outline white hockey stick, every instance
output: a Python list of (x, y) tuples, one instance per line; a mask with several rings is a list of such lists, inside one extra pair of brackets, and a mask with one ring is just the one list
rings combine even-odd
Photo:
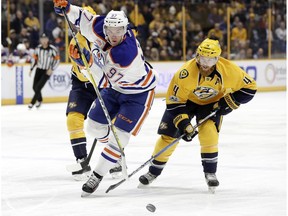
[(89, 65), (76, 37), (68, 17), (64, 8), (63, 7), (62, 11), (67, 22), (72, 35), (76, 43), (77, 48), (80, 54), (82, 61), (83, 61), (87, 71), (88, 71), (89, 76), (89, 80), (90, 80), (93, 86), (99, 101), (104, 113), (107, 120), (109, 126), (114, 136), (118, 146), (119, 150), (120, 151), (122, 160), (121, 159), (122, 173), (126, 180), (127, 178), (128, 180), (128, 175), (127, 171), (126, 160), (123, 148), (121, 144), (114, 125), (112, 122), (107, 109), (105, 105), (102, 97), (99, 90), (97, 85), (92, 75)]
[[(177, 143), (182, 139), (185, 134), (182, 134), (181, 136), (176, 139), (168, 145), (162, 149), (148, 160), (135, 170), (130, 174), (129, 173), (128, 178), (129, 178), (135, 174), (147, 165), (149, 164), (156, 158), (161, 154), (171, 147)], [(192, 137), (192, 140), (198, 133), (198, 131), (196, 131), (196, 127), (197, 128), (209, 119), (216, 114), (218, 110), (216, 110), (211, 113), (212, 114), (207, 115), (204, 119), (200, 120), (198, 124), (193, 127), (193, 128), (195, 131)], [(114, 189), (126, 181), (127, 179), (122, 179), (122, 180), (115, 184), (111, 185), (110, 186), (106, 191), (107, 194), (109, 191)]]

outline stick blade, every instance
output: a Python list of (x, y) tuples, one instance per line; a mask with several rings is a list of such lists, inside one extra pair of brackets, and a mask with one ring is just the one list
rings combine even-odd
[(126, 179), (122, 179), (121, 181), (115, 184), (109, 186), (109, 188), (104, 192), (107, 193), (111, 190), (115, 189), (117, 187), (125, 181), (126, 181)]

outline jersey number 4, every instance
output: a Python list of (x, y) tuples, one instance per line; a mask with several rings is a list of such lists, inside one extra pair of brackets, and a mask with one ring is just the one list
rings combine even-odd
[(243, 82), (244, 80), (245, 84), (249, 84), (253, 82), (247, 77), (244, 77)]

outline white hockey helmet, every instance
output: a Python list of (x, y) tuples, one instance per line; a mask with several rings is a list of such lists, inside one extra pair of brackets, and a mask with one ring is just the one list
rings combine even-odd
[(127, 27), (129, 23), (128, 20), (128, 19), (124, 11), (117, 11), (111, 10), (107, 15), (104, 20), (103, 30), (106, 37), (107, 36), (106, 32), (106, 28), (109, 27), (122, 27), (124, 28), (123, 35), (125, 35), (127, 31)]
[(25, 51), (26, 49), (26, 48), (25, 44), (21, 43), (20, 42), (17, 46), (17, 50), (20, 51)]

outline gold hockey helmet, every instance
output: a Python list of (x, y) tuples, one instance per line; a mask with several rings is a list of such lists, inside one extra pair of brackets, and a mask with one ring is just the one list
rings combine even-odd
[(221, 48), (218, 40), (215, 40), (207, 38), (198, 46), (197, 50), (197, 54), (198, 54), (204, 57), (219, 57), (221, 53)]

